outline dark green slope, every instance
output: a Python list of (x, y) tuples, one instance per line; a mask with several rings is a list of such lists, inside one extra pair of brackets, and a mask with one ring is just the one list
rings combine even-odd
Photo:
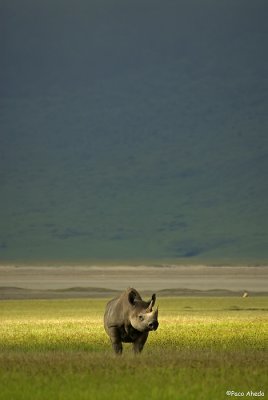
[[(85, 14), (87, 3), (81, 1), (74, 15), (58, 1), (58, 11), (47, 5), (47, 22), (54, 21), (52, 34), (43, 21), (39, 30), (33, 20), (40, 12), (30, 4), (29, 20), (9, 5), (6, 46), (8, 70), (4, 69), (4, 93), (1, 98), (1, 158), (0, 261), (124, 261), (134, 262), (155, 260), (166, 261), (249, 263), (266, 262), (268, 257), (267, 234), (267, 85), (265, 41), (267, 30), (263, 15), (267, 7), (265, 2), (240, 2), (217, 5), (210, 1), (198, 2), (156, 2), (152, 13), (139, 2), (126, 8), (118, 1), (111, 10), (107, 4), (102, 7), (92, 4), (91, 14)], [(19, 54), (19, 41), (10, 40), (11, 27), (16, 23), (26, 39), (37, 31), (36, 40), (29, 41), (28, 59)]]

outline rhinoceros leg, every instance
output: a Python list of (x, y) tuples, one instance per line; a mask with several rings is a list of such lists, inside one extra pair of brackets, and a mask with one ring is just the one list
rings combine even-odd
[(140, 353), (143, 349), (144, 345), (146, 342), (148, 336), (148, 332), (145, 332), (137, 338), (133, 344), (133, 350), (135, 354)]
[(121, 342), (117, 343), (113, 343), (112, 341), (112, 346), (116, 354), (122, 354), (123, 347)]
[(113, 348), (116, 354), (121, 354), (123, 349), (123, 348), (119, 332), (118, 333), (118, 329), (114, 328), (110, 328), (109, 330), (109, 334), (112, 345)]

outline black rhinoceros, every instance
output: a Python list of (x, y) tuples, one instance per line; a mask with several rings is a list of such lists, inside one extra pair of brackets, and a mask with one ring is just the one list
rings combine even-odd
[(143, 301), (139, 293), (134, 288), (129, 288), (117, 297), (108, 302), (105, 312), (104, 319), (104, 324), (105, 330), (110, 338), (115, 353), (121, 354), (123, 349), (122, 342), (129, 343), (133, 343), (133, 349), (135, 353), (141, 352), (147, 339), (149, 332), (158, 329), (158, 308), (153, 311), (153, 307), (155, 303), (156, 296), (154, 293), (148, 302)]

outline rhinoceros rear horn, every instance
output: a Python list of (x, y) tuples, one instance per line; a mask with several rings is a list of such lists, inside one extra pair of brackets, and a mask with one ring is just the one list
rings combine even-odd
[(153, 294), (150, 302), (148, 308), (147, 307), (148, 312), (151, 312), (154, 305), (155, 304), (156, 296), (157, 295)]

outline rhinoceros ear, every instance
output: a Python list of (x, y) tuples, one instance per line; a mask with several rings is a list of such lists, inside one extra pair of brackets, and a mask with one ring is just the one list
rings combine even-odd
[(151, 300), (147, 303), (149, 303), (147, 310), (150, 312), (151, 312), (154, 305), (155, 304), (156, 296), (157, 295), (153, 294)]
[(136, 295), (137, 294), (133, 291), (130, 291), (128, 295), (128, 299), (130, 304), (133, 305), (135, 305)]

